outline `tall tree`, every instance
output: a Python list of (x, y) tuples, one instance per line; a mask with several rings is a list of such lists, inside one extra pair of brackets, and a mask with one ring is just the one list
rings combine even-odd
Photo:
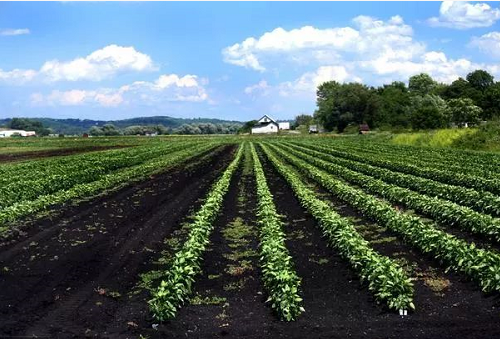
[(411, 101), (411, 117), (412, 127), (415, 129), (433, 129), (446, 127), (450, 120), (448, 114), (447, 105), (445, 101), (437, 95), (428, 94), (424, 96), (414, 96)]
[(438, 84), (433, 80), (431, 76), (425, 73), (423, 73), (410, 77), (409, 82), (409, 89), (412, 94), (423, 96), (430, 94), (436, 88)]
[(452, 99), (448, 101), (448, 114), (451, 118), (452, 121), (460, 127), (462, 127), (466, 124), (477, 124), (482, 113), (482, 109), (474, 104), (473, 100), (469, 98), (458, 98), (456, 99)]
[(488, 89), (488, 88), (494, 84), (494, 78), (491, 74), (484, 70), (477, 70), (468, 74), (466, 78), (470, 85), (474, 88), (478, 90), (483, 92)]

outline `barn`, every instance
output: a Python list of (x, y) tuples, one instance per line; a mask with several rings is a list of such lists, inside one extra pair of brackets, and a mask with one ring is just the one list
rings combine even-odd
[(252, 134), (267, 134), (278, 133), (279, 130), (290, 130), (290, 122), (277, 122), (273, 119), (267, 115), (265, 115), (259, 119), (256, 124), (251, 131)]
[(17, 136), (27, 137), (30, 136), (36, 136), (36, 132), (34, 131), (17, 130), (11, 129), (0, 129), (0, 138), (10, 137), (18, 135)]

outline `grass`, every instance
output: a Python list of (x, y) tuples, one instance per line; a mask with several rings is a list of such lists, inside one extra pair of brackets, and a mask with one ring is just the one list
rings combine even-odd
[(399, 145), (430, 146), (428, 147), (452, 147), (456, 145), (457, 141), (467, 136), (469, 137), (478, 132), (478, 129), (472, 128), (464, 128), (460, 129), (457, 128), (453, 129), (443, 129), (431, 131), (395, 134), (391, 140), (391, 143)]

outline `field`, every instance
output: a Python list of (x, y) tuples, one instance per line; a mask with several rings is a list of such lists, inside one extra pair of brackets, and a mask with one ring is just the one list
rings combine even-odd
[(0, 139), (0, 337), (179, 338), (243, 337), (254, 338), (500, 338), (499, 306), (500, 274), (500, 153), (395, 145), (357, 138), (325, 137), (193, 137), (149, 137), (30, 139)]

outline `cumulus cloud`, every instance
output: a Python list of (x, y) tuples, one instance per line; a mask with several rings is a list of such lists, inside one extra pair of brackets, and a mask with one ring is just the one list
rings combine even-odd
[(89, 81), (99, 81), (113, 76), (122, 72), (139, 72), (155, 70), (155, 67), (150, 56), (137, 51), (134, 47), (126, 47), (115, 45), (110, 45), (93, 52), (87, 56), (78, 58), (68, 61), (51, 60), (44, 63), (39, 70), (19, 69), (11, 71), (0, 71), (0, 79), (9, 80), (16, 83), (29, 81), (37, 79), (47, 82), (88, 80)]
[(247, 94), (251, 94), (255, 92), (264, 92), (267, 88), (268, 90), (269, 86), (266, 80), (262, 80), (256, 84), (249, 86), (244, 89), (244, 93)]
[(102, 88), (94, 90), (86, 90), (76, 89), (64, 91), (54, 90), (47, 94), (35, 93), (31, 95), (31, 103), (35, 106), (67, 106), (96, 105), (106, 107), (116, 107), (131, 102), (146, 104), (152, 104), (164, 101), (171, 101), (198, 102), (207, 100), (208, 96), (205, 89), (196, 75), (187, 75), (180, 77), (174, 74), (169, 75), (161, 75), (155, 82), (135, 82), (129, 85), (125, 85), (118, 88)]
[(445, 27), (459, 29), (468, 29), (478, 27), (488, 27), (493, 25), (496, 21), (500, 19), (500, 9), (491, 7), (491, 6), (485, 3), (477, 3), (473, 4), (465, 1), (443, 1), (440, 8), (439, 17), (432, 17), (427, 20), (428, 24), (434, 27)]
[[(474, 62), (465, 58), (452, 59), (440, 51), (428, 50), (426, 44), (413, 38), (413, 29), (399, 16), (394, 16), (386, 21), (368, 16), (359, 16), (352, 19), (353, 27), (337, 27), (322, 29), (307, 26), (287, 31), (281, 28), (274, 29), (258, 38), (248, 38), (223, 50), (224, 61), (261, 71), (268, 68), (279, 72), (283, 69), (304, 67), (303, 58), (311, 60), (308, 70), (294, 80), (282, 82), (277, 85), (258, 92), (258, 84), (246, 88), (245, 93), (259, 93), (263, 96), (273, 93), (283, 96), (305, 95), (311, 97), (318, 85), (326, 81), (333, 80), (340, 82), (365, 82), (374, 85), (395, 81), (407, 81), (410, 76), (423, 72), (430, 74), (437, 81), (449, 83), (457, 78), (477, 69), (485, 69), (498, 77), (500, 66)], [(477, 39), (474, 44), (483, 49), (500, 50), (497, 39), (500, 35), (492, 33)], [(257, 68), (245, 63), (251, 57), (256, 62)]]
[(0, 32), (0, 36), (13, 36), (30, 34), (30, 30), (26, 28), (22, 28), (24, 29), (1, 29)]
[(66, 80), (70, 81), (85, 80), (98, 81), (113, 76), (119, 72), (128, 71), (133, 71), (137, 72), (154, 70), (153, 62), (149, 56), (140, 52), (136, 51), (134, 47), (125, 47), (114, 45), (109, 45), (84, 57), (65, 62), (54, 60), (44, 63), (39, 72), (43, 77), (49, 81), (55, 81)]
[(37, 73), (36, 71), (32, 70), (15, 69), (10, 71), (4, 71), (0, 68), (0, 81), (5, 81), (10, 83), (19, 84), (25, 83), (30, 81), (34, 79), (36, 77)]
[(105, 107), (114, 107), (118, 106), (124, 102), (123, 92), (110, 89), (86, 90), (80, 90), (76, 89), (66, 91), (54, 90), (46, 95), (39, 93), (35, 93), (31, 95), (31, 103), (35, 106), (79, 106), (89, 104), (96, 104)]
[(307, 96), (311, 96), (315, 94), (317, 87), (323, 83), (329, 81), (336, 81), (341, 83), (348, 82), (362, 82), (362, 79), (354, 75), (349, 73), (347, 69), (343, 66), (322, 66), (313, 72), (307, 72), (294, 81), (284, 82), (277, 86), (279, 95), (285, 97), (302, 93)]
[(500, 59), (500, 32), (491, 32), (478, 37), (473, 37), (469, 45), (473, 47), (476, 47), (484, 53), (495, 57)]
[(408, 58), (424, 49), (424, 45), (414, 42), (411, 37), (413, 33), (411, 26), (405, 24), (401, 16), (395, 16), (384, 22), (368, 16), (358, 16), (352, 20), (356, 28), (346, 27), (321, 29), (309, 26), (287, 31), (282, 28), (278, 28), (264, 34), (257, 39), (253, 37), (247, 38), (243, 42), (224, 48), (222, 52), (225, 62), (260, 71), (267, 70), (262, 62), (275, 56), (305, 53), (308, 58), (324, 60), (327, 55), (336, 55), (350, 53), (358, 56), (368, 52), (373, 55), (391, 52), (397, 50), (400, 56)]

